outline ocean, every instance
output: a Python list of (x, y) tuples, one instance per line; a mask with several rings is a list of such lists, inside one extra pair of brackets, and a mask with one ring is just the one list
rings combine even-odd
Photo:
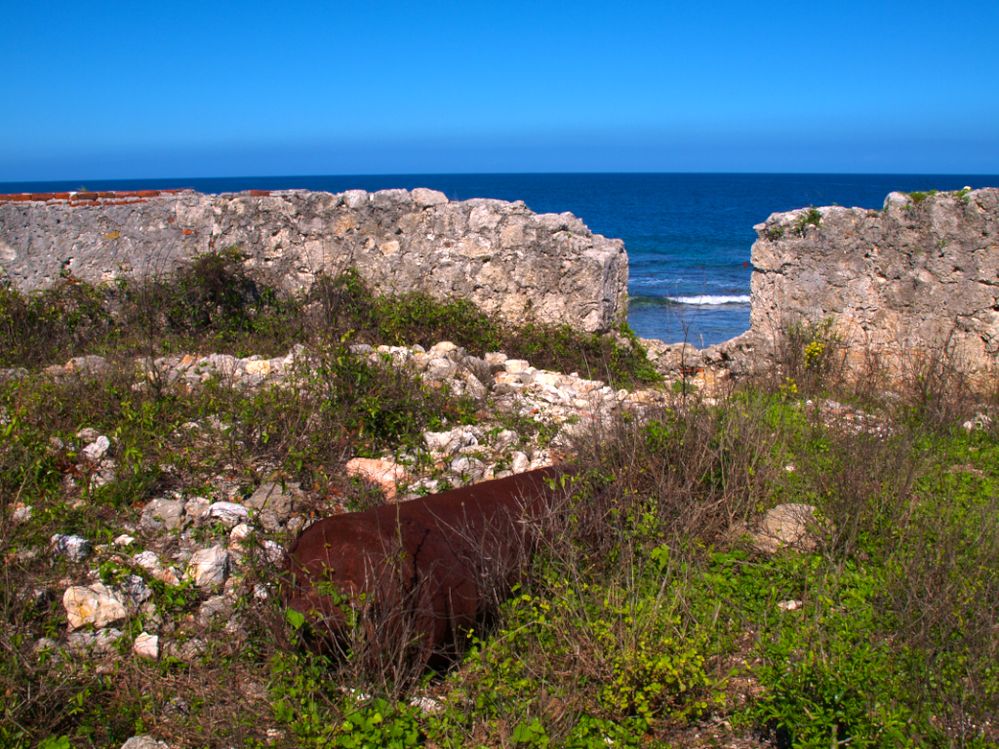
[(727, 340), (749, 329), (750, 248), (756, 237), (752, 227), (773, 213), (813, 205), (837, 205), (879, 208), (890, 191), (956, 190), (965, 187), (999, 186), (999, 176), (932, 175), (719, 174), (603, 173), (599, 174), (502, 174), (313, 176), (162, 179), (0, 183), (0, 193), (61, 191), (80, 189), (100, 190), (187, 187), (210, 193), (256, 189), (307, 189), (339, 192), (344, 190), (431, 187), (457, 200), (477, 197), (522, 200), (535, 212), (573, 212), (595, 232), (624, 240), (630, 261), (629, 323), (640, 336), (674, 342), (686, 340), (700, 347)]

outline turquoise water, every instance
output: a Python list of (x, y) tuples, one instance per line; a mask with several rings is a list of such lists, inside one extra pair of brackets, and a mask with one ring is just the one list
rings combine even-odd
[[(452, 199), (486, 197), (524, 201), (537, 212), (571, 212), (582, 218), (594, 232), (624, 239), (630, 262), (630, 323), (639, 335), (673, 342), (687, 340), (699, 346), (720, 342), (747, 330), (749, 323), (750, 248), (756, 236), (752, 226), (765, 220), (770, 213), (812, 205), (838, 205), (880, 208), (888, 191), (945, 190), (999, 185), (999, 176), (930, 175), (683, 174), (464, 174), (438, 175), (309, 176), (82, 181), (90, 190), (189, 187), (205, 192), (299, 188), (337, 192), (354, 188), (367, 189), (430, 187), (444, 192)], [(0, 193), (73, 190), (82, 186), (80, 182), (0, 183)]]

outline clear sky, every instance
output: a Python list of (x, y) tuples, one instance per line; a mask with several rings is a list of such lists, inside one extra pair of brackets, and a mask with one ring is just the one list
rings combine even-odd
[(687, 171), (999, 173), (999, 0), (841, 0), (824, 3), (724, 0), (475, 2), (306, 1), (29, 2), (6, 0), (0, 15), (0, 180), (390, 173), (597, 171)]

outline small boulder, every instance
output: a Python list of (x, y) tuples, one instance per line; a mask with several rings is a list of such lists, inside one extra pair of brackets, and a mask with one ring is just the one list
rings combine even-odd
[(89, 463), (96, 464), (100, 462), (107, 453), (110, 447), (110, 441), (108, 437), (101, 435), (81, 450), (81, 457)]
[(68, 635), (66, 641), (67, 648), (70, 652), (83, 655), (104, 654), (112, 652), (116, 642), (122, 637), (122, 632), (115, 628), (104, 628), (94, 632), (73, 632)]
[(124, 619), (127, 615), (126, 605), (119, 595), (102, 583), (97, 582), (89, 586), (72, 586), (65, 591), (63, 598), (63, 604), (67, 614), (69, 629), (73, 630), (88, 624), (100, 628)]
[(345, 467), (348, 476), (357, 477), (378, 485), (388, 501), (395, 499), (398, 489), (398, 484), (407, 480), (408, 474), (405, 468), (389, 459), (353, 458), (347, 462)]
[(132, 649), (133, 653), (141, 657), (149, 658), (155, 660), (159, 658), (159, 636), (142, 631), (135, 639)]
[(248, 510), (242, 505), (237, 503), (225, 501), (220, 501), (212, 504), (208, 509), (207, 515), (209, 519), (220, 521), (226, 528), (231, 528), (245, 521), (249, 518)]
[(54, 534), (50, 540), (50, 545), (54, 554), (65, 557), (72, 562), (77, 563), (81, 562), (89, 556), (92, 550), (92, 544), (89, 540), (77, 535), (72, 535)]
[(122, 745), (120, 749), (170, 749), (169, 745), (165, 742), (157, 740), (150, 735), (138, 735), (130, 738)]
[(146, 504), (143, 510), (140, 521), (140, 527), (147, 532), (155, 532), (163, 530), (178, 530), (182, 527), (184, 510), (184, 502), (180, 500), (175, 500), (163, 498), (156, 498)]
[(229, 554), (224, 547), (216, 545), (207, 549), (202, 549), (194, 553), (189, 560), (185, 576), (192, 579), (198, 588), (208, 588), (223, 584), (228, 576), (230, 559)]
[(759, 525), (758, 530), (752, 534), (754, 547), (762, 553), (772, 554), (783, 548), (791, 548), (801, 551), (814, 551), (818, 545), (818, 537), (816, 533), (822, 526), (817, 514), (817, 510), (813, 505), (797, 503), (779, 504), (767, 511)]
[(191, 521), (199, 521), (205, 517), (212, 503), (206, 497), (192, 497), (184, 503), (184, 513)]
[(31, 519), (33, 512), (33, 507), (22, 502), (17, 502), (12, 506), (11, 515), (11, 520), (14, 525), (19, 525)]
[(283, 525), (297, 508), (301, 495), (301, 490), (298, 484), (292, 482), (285, 485), (275, 482), (263, 482), (246, 501), (245, 505), (249, 508), (258, 511), (261, 515), (261, 522), (267, 530), (277, 530), (269, 526), (278, 525)]

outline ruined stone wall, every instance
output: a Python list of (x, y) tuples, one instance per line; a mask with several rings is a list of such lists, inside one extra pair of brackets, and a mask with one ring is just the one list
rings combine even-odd
[(985, 381), (999, 373), (999, 189), (987, 189), (925, 195), (889, 194), (881, 211), (836, 206), (772, 214), (766, 222), (755, 227), (759, 236), (753, 247), (751, 336), (758, 344), (773, 340), (790, 323), (830, 319), (844, 342), (849, 364), (858, 372), (873, 363), (896, 373), (912, 373), (945, 350), (954, 364)]
[(522, 203), (480, 199), (452, 203), (440, 192), (418, 189), (368, 192), (255, 191), (217, 195), (175, 191), (0, 196), (0, 274), (21, 291), (51, 286), (65, 270), (90, 283), (112, 282), (115, 278), (167, 274), (199, 254), (236, 245), (247, 255), (246, 265), (261, 279), (291, 292), (307, 290), (319, 273), (334, 274), (353, 265), (377, 291), (424, 291), (438, 298), (464, 297), (487, 313), (512, 322), (566, 323), (583, 331), (605, 331), (627, 317), (627, 257), (622, 242), (593, 234), (571, 213), (536, 215)]

